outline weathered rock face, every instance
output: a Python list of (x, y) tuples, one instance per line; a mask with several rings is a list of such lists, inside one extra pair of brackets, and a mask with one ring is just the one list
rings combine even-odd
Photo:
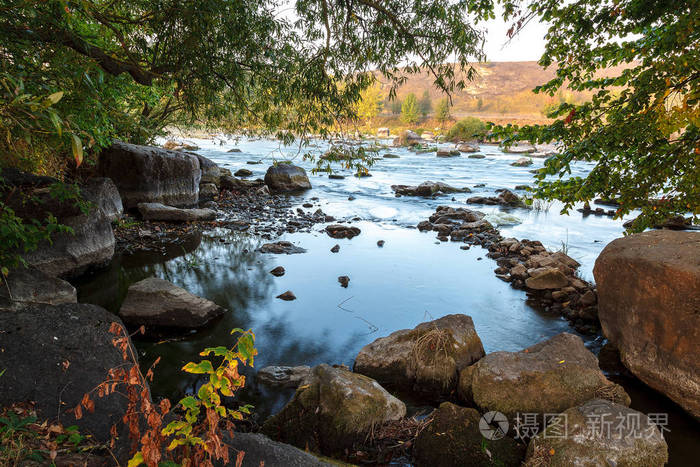
[(220, 176), (222, 175), (221, 170), (217, 164), (209, 159), (201, 155), (197, 154), (191, 154), (196, 156), (199, 162), (201, 172), (200, 185), (208, 183), (218, 186), (220, 181)]
[(297, 366), (293, 367), (285, 366), (269, 366), (263, 368), (257, 372), (256, 380), (268, 386), (288, 388), (296, 388), (311, 375), (311, 368), (308, 366)]
[(692, 232), (654, 231), (633, 235), (615, 240), (606, 247), (596, 261), (594, 273), (598, 289), (598, 310), (604, 335), (619, 349), (622, 361), (628, 369), (649, 386), (665, 394), (697, 418), (700, 418), (700, 344), (700, 234)]
[(281, 164), (270, 166), (267, 171), (264, 180), (271, 193), (282, 193), (299, 191), (311, 188), (311, 184), (304, 169), (290, 164)]
[[(569, 466), (588, 466), (611, 465), (633, 467), (641, 466), (658, 467), (665, 465), (668, 460), (668, 448), (658, 427), (644, 414), (629, 408), (606, 400), (594, 399), (580, 406), (568, 409), (545, 430), (530, 441), (527, 452), (526, 466), (554, 465)], [(562, 426), (566, 426), (566, 437), (562, 436)]]
[(540, 268), (532, 271), (531, 276), (526, 279), (525, 282), (526, 286), (531, 289), (537, 290), (558, 289), (567, 286), (569, 282), (567, 278), (559, 269), (552, 267), (546, 267), (544, 268)]
[(126, 297), (119, 312), (124, 321), (132, 324), (159, 327), (186, 328), (195, 328), (204, 326), (206, 323), (224, 313), (225, 309), (208, 300), (194, 295), (179, 287), (163, 279), (152, 277), (138, 282), (130, 286)]
[[(525, 455), (525, 448), (510, 437), (505, 437), (499, 440), (485, 440), (479, 429), (480, 413), (472, 408), (464, 408), (445, 401), (434, 411), (430, 424), (421, 431), (415, 441), (413, 453), (415, 460), (415, 465), (419, 467), (456, 467), (501, 465), (506, 466), (520, 466)], [(489, 451), (490, 455), (485, 452), (484, 447)]]
[(81, 192), (85, 199), (97, 205), (111, 223), (122, 217), (123, 211), (123, 207), (121, 198), (117, 188), (111, 179), (107, 178), (92, 178), (87, 180), (86, 184), (81, 188)]
[(405, 405), (399, 400), (392, 396), (375, 381), (368, 377), (323, 364), (312, 369), (311, 375), (304, 385), (298, 388), (292, 400), (277, 414), (269, 418), (263, 426), (263, 432), (274, 439), (316, 452), (331, 455), (342, 453), (356, 441), (364, 439), (371, 427), (384, 422), (404, 418), (406, 411)]
[(461, 188), (456, 188), (441, 182), (426, 181), (417, 186), (399, 185), (392, 185), (391, 188), (397, 195), (429, 197), (438, 194), (461, 193), (468, 193), (472, 191), (467, 187)]
[(112, 146), (103, 151), (99, 156), (98, 170), (103, 176), (111, 178), (119, 190), (125, 209), (132, 209), (142, 202), (153, 202), (176, 206), (190, 206), (197, 203), (201, 172), (199, 160), (196, 155), (153, 147), (128, 144), (116, 141)]
[(470, 373), (460, 378), (460, 395), (472, 395), (474, 403), (484, 411), (500, 411), (512, 419), (518, 413), (558, 413), (597, 397), (604, 397), (629, 405), (630, 401), (629, 397), (620, 386), (609, 381), (599, 369), (596, 357), (586, 349), (580, 337), (567, 333), (562, 333), (519, 352), (494, 352), (481, 359), (470, 369)]
[(230, 458), (235, 461), (237, 452), (241, 451), (245, 453), (241, 467), (333, 467), (338, 465), (325, 462), (310, 454), (290, 445), (274, 441), (259, 433), (236, 433), (231, 440), (225, 435), (224, 442), (231, 447)]
[(454, 313), (433, 321), (420, 324), (412, 330), (399, 330), (384, 338), (380, 338), (362, 348), (355, 361), (354, 371), (371, 377), (382, 383), (398, 389), (412, 389), (423, 394), (433, 396), (437, 399), (448, 395), (456, 389), (459, 372), (485, 355), (480, 339), (475, 330), (471, 317)]
[[(14, 312), (0, 312), (0, 367), (5, 370), (0, 387), (0, 406), (8, 406), (15, 402), (35, 401), (39, 416), (54, 420), (58, 417), (65, 426), (77, 425), (82, 436), (91, 434), (97, 442), (109, 443), (111, 425), (123, 426), (121, 420), (127, 409), (127, 399), (121, 395), (125, 388), (119, 385), (114, 393), (103, 398), (93, 397), (95, 404), (94, 414), (86, 410), (78, 421), (70, 411), (78, 405), (83, 396), (108, 379), (108, 371), (113, 368), (131, 368), (124, 361), (120, 350), (113, 346), (112, 339), (116, 336), (109, 332), (110, 328), (114, 323), (126, 335), (122, 323), (116, 316), (97, 306), (85, 304), (64, 304), (59, 306), (43, 305), (32, 305)], [(126, 463), (130, 442), (126, 430), (120, 430), (116, 448), (116, 456)]]
[(77, 302), (77, 293), (75, 288), (69, 283), (63, 280), (49, 276), (36, 269), (20, 267), (11, 271), (6, 278), (6, 285), (0, 288), (0, 311), (8, 311), (20, 308), (27, 304), (42, 304), (57, 305)]
[(139, 203), (137, 206), (140, 214), (144, 220), (182, 222), (197, 221), (206, 221), (216, 219), (216, 211), (209, 209), (197, 209), (199, 208), (187, 209), (178, 208), (171, 206), (167, 206), (160, 203)]
[(464, 153), (474, 153), (479, 151), (480, 149), (478, 143), (462, 143), (457, 146), (457, 150)]
[(51, 276), (69, 277), (78, 275), (91, 268), (104, 266), (110, 261), (114, 253), (115, 240), (110, 222), (100, 207), (101, 200), (92, 198), (93, 193), (89, 188), (80, 194), (93, 204), (86, 215), (73, 199), (64, 201), (52, 198), (50, 185), (60, 183), (53, 178), (36, 176), (13, 169), (4, 169), (2, 175), (6, 188), (0, 188), (0, 195), (4, 196), (5, 203), (12, 208), (17, 216), (23, 219), (32, 219), (45, 220), (41, 215), (53, 215), (59, 223), (73, 229), (73, 233), (59, 233), (51, 237), (51, 242), (42, 242), (35, 251), (26, 253), (20, 252), (28, 264)]

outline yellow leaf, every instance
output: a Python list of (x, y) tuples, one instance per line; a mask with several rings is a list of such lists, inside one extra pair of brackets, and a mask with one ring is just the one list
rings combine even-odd
[(83, 150), (82, 143), (80, 139), (76, 134), (72, 134), (71, 142), (73, 155), (76, 162), (76, 166), (78, 167), (82, 164), (83, 160)]
[(48, 102), (52, 105), (57, 103), (60, 101), (64, 94), (62, 91), (60, 91), (50, 95), (46, 98)]
[(128, 467), (136, 467), (140, 465), (144, 462), (144, 459), (142, 454), (139, 450), (128, 462)]
[(561, 360), (560, 362), (559, 360), (559, 364), (561, 364), (565, 362), (565, 360)]

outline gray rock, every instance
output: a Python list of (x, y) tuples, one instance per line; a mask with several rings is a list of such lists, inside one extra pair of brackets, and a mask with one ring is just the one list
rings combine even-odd
[(486, 156), (482, 154), (471, 154), (467, 157), (470, 159), (485, 159)]
[(529, 166), (533, 164), (533, 160), (526, 158), (520, 158), (509, 165), (516, 167), (524, 167)]
[(98, 171), (102, 176), (111, 178), (119, 190), (125, 209), (132, 209), (142, 202), (153, 202), (176, 206), (189, 206), (197, 203), (201, 171), (198, 155), (152, 147), (116, 142), (99, 154)]
[(311, 185), (304, 169), (290, 164), (281, 163), (268, 168), (265, 177), (265, 183), (268, 187), (271, 193), (281, 193), (292, 192), (310, 189)]
[(199, 162), (201, 172), (200, 187), (201, 190), (201, 184), (209, 183), (218, 186), (220, 182), (220, 177), (222, 174), (221, 170), (217, 164), (209, 159), (201, 155), (197, 154), (192, 154), (196, 156)]
[(247, 177), (253, 175), (253, 172), (250, 170), (242, 168), (242, 169), (237, 170), (234, 174), (236, 177)]
[(187, 328), (196, 328), (204, 326), (211, 320), (225, 313), (225, 309), (208, 300), (194, 295), (168, 281), (159, 278), (151, 277), (138, 282), (130, 286), (119, 313), (124, 321), (137, 326), (142, 325), (158, 327)]
[(9, 275), (5, 279), (6, 284), (0, 284), (0, 310), (16, 310), (27, 304), (43, 304), (56, 305), (72, 303), (77, 303), (77, 293), (75, 288), (69, 283), (63, 280), (49, 276), (34, 268), (19, 267), (10, 271)]
[(267, 467), (335, 467), (336, 463), (331, 464), (323, 461), (309, 453), (290, 445), (274, 441), (259, 433), (235, 433), (233, 439), (225, 437), (227, 444), (232, 447), (231, 459), (235, 459), (238, 451), (244, 452), (242, 467), (259, 467), (263, 465)]
[(444, 395), (450, 394), (457, 387), (459, 372), (484, 356), (484, 350), (480, 339), (475, 330), (471, 317), (455, 313), (433, 321), (420, 324), (411, 330), (407, 329), (397, 331), (384, 338), (380, 338), (362, 348), (355, 360), (354, 371), (364, 374), (392, 387), (407, 389), (411, 388), (422, 393), (433, 395), (438, 399)]
[(467, 402), (471, 396), (476, 405), (484, 411), (500, 411), (511, 419), (518, 413), (558, 413), (597, 397), (604, 397), (629, 405), (629, 397), (620, 386), (609, 381), (598, 368), (598, 360), (584, 345), (580, 337), (566, 333), (562, 333), (519, 352), (495, 352), (489, 354), (461, 373), (459, 384), (459, 393)]
[(269, 366), (263, 368), (257, 372), (256, 380), (268, 386), (288, 388), (296, 388), (311, 375), (311, 368), (308, 366), (297, 366), (293, 367), (285, 366)]
[(130, 442), (126, 428), (122, 423), (122, 418), (127, 411), (128, 401), (123, 395), (127, 387), (119, 383), (113, 393), (99, 399), (94, 393), (95, 413), (84, 410), (82, 419), (76, 420), (71, 410), (79, 404), (84, 395), (109, 379), (108, 371), (115, 368), (123, 368), (128, 371), (132, 365), (123, 359), (122, 352), (113, 345), (112, 340), (117, 336), (109, 330), (113, 326), (124, 336), (129, 337), (119, 318), (98, 306), (85, 304), (65, 304), (55, 306), (49, 305), (30, 305), (18, 311), (0, 313), (0, 366), (4, 371), (0, 388), (0, 406), (7, 407), (14, 403), (34, 401), (40, 419), (46, 418), (52, 421), (59, 419), (66, 426), (77, 425), (82, 436), (91, 435), (96, 442), (109, 444), (112, 424), (117, 426), (119, 436), (113, 452), (124, 465), (129, 457)]
[(323, 364), (313, 368), (310, 376), (303, 386), (298, 388), (292, 400), (277, 414), (269, 418), (263, 426), (263, 432), (274, 439), (327, 455), (341, 454), (356, 441), (363, 440), (373, 427), (384, 422), (402, 419), (406, 413), (405, 405), (390, 394), (375, 381), (370, 378), (342, 369)]
[(461, 152), (468, 153), (474, 153), (479, 151), (480, 149), (478, 143), (462, 143), (457, 146), (457, 150)]
[(214, 183), (200, 183), (199, 190), (199, 197), (200, 201), (210, 201), (217, 197), (219, 193), (219, 189), (217, 187)]
[(83, 187), (81, 187), (81, 193), (85, 199), (97, 205), (110, 222), (114, 222), (122, 216), (123, 212), (123, 207), (121, 198), (118, 189), (111, 179), (107, 178), (96, 178), (89, 178)]
[(216, 211), (209, 209), (185, 209), (168, 206), (158, 203), (138, 203), (138, 209), (141, 215), (144, 220), (181, 222), (202, 221), (208, 221), (216, 218)]
[(429, 197), (438, 194), (461, 193), (468, 193), (472, 191), (467, 187), (461, 188), (455, 188), (445, 183), (426, 181), (417, 186), (399, 185), (392, 185), (391, 187), (394, 192), (399, 195), (412, 196), (418, 196)]
[(517, 142), (507, 147), (502, 147), (501, 149), (504, 153), (519, 154), (532, 153), (536, 152), (536, 148), (533, 146), (526, 143), (521, 144)]
[(260, 253), (279, 254), (296, 254), (305, 253), (307, 250), (301, 247), (299, 247), (290, 242), (286, 241), (278, 241), (278, 242), (263, 244), (259, 249)]
[[(645, 414), (621, 405), (605, 400), (593, 399), (577, 407), (570, 408), (554, 419), (545, 430), (533, 438), (529, 443), (525, 465), (530, 466), (542, 465), (565, 466), (637, 466), (662, 467), (668, 460), (668, 447), (659, 429)], [(565, 425), (567, 436), (561, 436)]]

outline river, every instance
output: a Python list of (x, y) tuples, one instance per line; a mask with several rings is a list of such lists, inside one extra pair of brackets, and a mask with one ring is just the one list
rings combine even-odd
[[(533, 183), (531, 170), (543, 166), (543, 159), (534, 158), (531, 167), (514, 167), (509, 164), (523, 156), (502, 153), (496, 145), (481, 145), (482, 160), (467, 157), (437, 158), (434, 153), (416, 154), (400, 147), (381, 150), (379, 156), (390, 152), (400, 158), (380, 159), (371, 169), (371, 177), (358, 178), (339, 169), (345, 180), (328, 179), (327, 174), (310, 174), (313, 164), (301, 156), (307, 150), (319, 155), (326, 149), (323, 142), (312, 148), (284, 147), (274, 140), (241, 138), (237, 141), (191, 140), (201, 148), (198, 152), (232, 171), (245, 167), (261, 178), (273, 160), (289, 159), (308, 170), (313, 189), (294, 197), (294, 209), (308, 202), (339, 219), (350, 219), (363, 233), (351, 240), (336, 240), (319, 231), (323, 226), (317, 224), (311, 232), (287, 234), (282, 237), (308, 250), (306, 254), (272, 255), (255, 252), (261, 241), (246, 234), (223, 229), (212, 230), (170, 249), (167, 256), (140, 254), (116, 257), (110, 268), (78, 281), (79, 301), (99, 304), (116, 313), (129, 285), (150, 275), (165, 278), (197, 295), (204, 296), (231, 311), (206, 330), (173, 339), (136, 341), (143, 366), (162, 356), (152, 387), (154, 395), (177, 399), (196, 388), (197, 380), (178, 371), (183, 364), (194, 359), (205, 346), (229, 344), (231, 328), (254, 329), (259, 356), (255, 360), (256, 369), (269, 365), (345, 364), (351, 367), (359, 348), (381, 336), (453, 313), (470, 314), (486, 351), (516, 351), (564, 331), (575, 333), (564, 318), (529, 307), (524, 291), (515, 290), (494, 276), (496, 265), (479, 246), (463, 251), (457, 243), (436, 241), (435, 232), (419, 232), (414, 225), (430, 216), (438, 205), (463, 206), (483, 211), (505, 236), (542, 241), (549, 250), (564, 250), (581, 263), (580, 276), (592, 282), (594, 261), (606, 244), (623, 234), (622, 221), (603, 216), (584, 216), (575, 210), (568, 215), (560, 215), (561, 204), (539, 205), (537, 209), (507, 209), (491, 206), (466, 206), (465, 199), (473, 195), (495, 196), (498, 189)], [(700, 425), (669, 400), (632, 379), (609, 375), (629, 390), (635, 408), (646, 413), (669, 413), (668, 438), (672, 465), (683, 465), (700, 441)], [(444, 182), (456, 187), (470, 187), (474, 193), (448, 195), (433, 199), (394, 196), (391, 184), (416, 185), (427, 180)], [(277, 410), (290, 398), (291, 391), (273, 391), (258, 385), (250, 377), (247, 389), (240, 397), (253, 402), (258, 420)], [(600, 336), (582, 336), (588, 347), (596, 353), (605, 341)], [(572, 175), (584, 175), (592, 166), (587, 163), (576, 163)], [(274, 298), (290, 289), (298, 299), (290, 302)], [(287, 272), (278, 279), (267, 272), (281, 264)], [(349, 288), (341, 288), (337, 276), (350, 276)], [(335, 243), (341, 245), (338, 253), (329, 252)], [(385, 240), (384, 247), (378, 247), (377, 240)], [(241, 152), (226, 152), (236, 146)], [(263, 161), (252, 166), (246, 161)]]

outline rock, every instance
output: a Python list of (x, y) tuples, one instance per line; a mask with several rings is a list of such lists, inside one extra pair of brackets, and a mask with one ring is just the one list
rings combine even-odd
[(501, 148), (502, 152), (506, 153), (517, 154), (532, 153), (536, 152), (536, 148), (534, 146), (527, 144), (521, 144), (517, 142), (509, 146)]
[(265, 177), (265, 183), (272, 193), (284, 193), (310, 189), (311, 185), (304, 169), (290, 164), (281, 164), (270, 166), (267, 171)]
[(597, 287), (599, 317), (604, 335), (619, 349), (623, 363), (632, 373), (649, 386), (665, 394), (694, 416), (700, 419), (700, 362), (697, 357), (700, 353), (700, 252), (700, 237), (697, 233), (660, 230), (631, 235), (615, 240), (605, 247), (596, 261), (594, 271)]
[(470, 159), (485, 159), (486, 156), (482, 154), (471, 154), (467, 157)]
[(41, 304), (56, 305), (72, 303), (77, 303), (77, 293), (75, 288), (69, 283), (63, 280), (49, 276), (34, 268), (19, 267), (10, 271), (9, 275), (4, 278), (4, 284), (0, 284), (0, 311), (7, 311), (16, 310), (27, 304)]
[(534, 271), (532, 276), (526, 279), (525, 283), (528, 288), (536, 290), (559, 289), (568, 285), (569, 281), (565, 275), (558, 269), (549, 267), (536, 270)]
[(340, 249), (340, 245), (336, 244), (329, 250), (333, 253), (338, 253)]
[(343, 288), (347, 288), (349, 284), (350, 278), (347, 276), (339, 276), (338, 279), (338, 281)]
[[(668, 447), (658, 427), (645, 414), (621, 405), (605, 400), (593, 399), (580, 406), (571, 408), (555, 418), (546, 430), (530, 440), (525, 466), (539, 466), (543, 465), (564, 466), (664, 466), (668, 460)], [(566, 436), (562, 436), (564, 425), (566, 429)]]
[(290, 242), (286, 241), (277, 241), (279, 242), (263, 244), (259, 249), (260, 253), (281, 254), (296, 254), (305, 253), (306, 249), (297, 246)]
[(185, 209), (168, 206), (158, 203), (139, 203), (137, 207), (141, 215), (144, 220), (181, 222), (204, 221), (214, 220), (216, 217), (216, 211), (209, 209)]
[(517, 207), (523, 207), (525, 206), (523, 202), (520, 197), (509, 190), (504, 190), (498, 195), (499, 204)]
[(504, 466), (520, 466), (525, 455), (525, 447), (510, 437), (506, 437), (496, 440), (487, 440), (482, 434), (479, 428), (481, 417), (478, 411), (472, 408), (464, 408), (445, 401), (433, 412), (430, 423), (420, 431), (415, 441), (413, 452), (416, 467), (458, 467), (499, 465)]
[(310, 366), (297, 366), (293, 367), (285, 366), (267, 366), (258, 371), (256, 377), (257, 381), (269, 386), (287, 388), (296, 388), (312, 375)]
[(181, 145), (179, 142), (172, 140), (168, 140), (163, 144), (163, 148), (169, 150), (173, 150), (176, 148), (181, 147)]
[(218, 187), (220, 180), (221, 175), (223, 175), (222, 170), (216, 163), (205, 157), (201, 155), (197, 154), (192, 154), (197, 157), (200, 165), (201, 174), (200, 183), (200, 197), (201, 195), (201, 185), (206, 183), (213, 184)]
[(270, 272), (273, 276), (280, 277), (284, 275), (286, 271), (285, 271), (284, 267), (280, 266), (278, 266), (271, 270)]
[(417, 186), (399, 185), (392, 185), (391, 187), (394, 192), (399, 195), (429, 197), (437, 194), (460, 193), (468, 193), (472, 191), (467, 187), (461, 188), (456, 188), (441, 182), (436, 182), (426, 181)]
[(234, 174), (234, 176), (239, 177), (247, 177), (253, 175), (253, 172), (250, 170), (242, 168), (242, 169), (237, 170)]
[(98, 208), (110, 222), (114, 222), (122, 216), (123, 212), (123, 207), (121, 198), (117, 188), (111, 179), (95, 177), (89, 179), (81, 188), (81, 193), (85, 199), (97, 205)]
[(533, 160), (526, 158), (520, 158), (509, 165), (516, 167), (524, 167), (529, 166), (533, 164)]
[(418, 134), (410, 130), (404, 130), (398, 138), (393, 139), (393, 146), (410, 146), (419, 145), (425, 142)]
[(351, 239), (361, 233), (360, 229), (356, 227), (349, 226), (338, 224), (333, 224), (326, 227), (326, 231), (329, 236), (333, 238), (340, 239), (344, 238)]
[(377, 246), (381, 248), (385, 245), (385, 241), (384, 240), (380, 240), (378, 241), (377, 242)]
[(192, 329), (202, 327), (215, 318), (223, 314), (227, 310), (210, 301), (194, 295), (168, 281), (155, 277), (151, 277), (132, 284), (129, 288), (125, 299), (118, 314), (125, 322), (136, 326), (182, 328)]
[(219, 190), (215, 184), (211, 183), (200, 183), (199, 192), (199, 197), (200, 201), (210, 201), (216, 198), (219, 194)]
[(439, 150), (436, 152), (436, 156), (445, 158), (446, 157), (455, 157), (459, 156), (459, 152), (457, 150), (456, 155), (454, 152), (446, 150)]
[(76, 425), (82, 436), (92, 436), (95, 442), (109, 444), (111, 427), (116, 424), (119, 436), (113, 453), (125, 465), (129, 457), (130, 442), (126, 428), (121, 421), (127, 410), (128, 400), (123, 396), (127, 388), (120, 383), (109, 396), (100, 398), (93, 393), (95, 408), (94, 413), (84, 409), (82, 418), (76, 420), (71, 410), (77, 407), (84, 395), (110, 379), (108, 373), (111, 369), (122, 368), (128, 371), (133, 365), (123, 359), (122, 352), (113, 345), (112, 340), (117, 336), (110, 331), (110, 327), (125, 336), (129, 336), (118, 317), (95, 305), (81, 304), (29, 305), (17, 311), (0, 312), (0, 349), (0, 366), (4, 371), (0, 388), (0, 406), (7, 407), (15, 403), (34, 401), (39, 419), (54, 421), (58, 418), (66, 426)]
[(355, 360), (354, 371), (364, 374), (392, 387), (406, 389), (412, 388), (419, 392), (439, 397), (450, 394), (457, 386), (458, 372), (484, 356), (484, 350), (480, 339), (475, 330), (471, 317), (459, 314), (445, 316), (436, 320), (420, 324), (411, 330), (407, 329), (397, 331), (384, 338), (380, 338), (362, 348)]
[(429, 141), (433, 141), (435, 140), (435, 136), (432, 132), (426, 131), (427, 132), (423, 132), (420, 136), (423, 140)]
[[(100, 206), (102, 201), (92, 198), (103, 189), (93, 190), (89, 188), (81, 193), (92, 205), (86, 215), (73, 200), (64, 201), (50, 197), (50, 184), (59, 182), (48, 177), (37, 177), (10, 169), (3, 169), (2, 175), (5, 181), (5, 189), (0, 188), (0, 195), (4, 196), (4, 201), (7, 206), (13, 209), (16, 216), (25, 220), (35, 219), (44, 220), (43, 216), (53, 215), (59, 223), (70, 228), (73, 232), (58, 233), (51, 236), (51, 241), (41, 241), (35, 251), (19, 252), (27, 264), (50, 276), (67, 278), (79, 276), (89, 270), (105, 266), (110, 262), (115, 250), (115, 240), (110, 220)], [(109, 201), (102, 203), (107, 208)]]
[(517, 185), (513, 188), (516, 190), (524, 190), (526, 191), (530, 189), (530, 186), (528, 185), (524, 185), (525, 184), (521, 185)]
[(313, 368), (310, 376), (302, 387), (298, 388), (292, 400), (277, 414), (269, 418), (263, 426), (263, 432), (275, 439), (303, 448), (329, 455), (341, 454), (356, 441), (362, 441), (373, 427), (382, 423), (403, 418), (406, 413), (406, 407), (401, 401), (392, 396), (375, 381), (370, 378), (342, 369), (323, 364)]
[(464, 153), (474, 153), (479, 151), (480, 149), (478, 143), (462, 143), (457, 146), (457, 150)]
[(337, 174), (329, 174), (328, 177), (330, 179), (338, 179), (336, 180), (344, 179), (345, 177), (341, 175)]
[(606, 397), (629, 406), (630, 398), (619, 385), (610, 382), (599, 369), (597, 359), (584, 345), (580, 337), (566, 333), (562, 333), (519, 352), (494, 352), (479, 360), (465, 377), (460, 377), (460, 394), (472, 395), (474, 403), (484, 411), (499, 411), (513, 420), (517, 413), (535, 413), (541, 416), (545, 413), (558, 413), (597, 397)]
[(227, 151), (229, 153), (240, 153), (242, 152), (241, 149), (237, 148), (232, 148)]
[(226, 444), (233, 448), (230, 455), (233, 462), (236, 458), (237, 452), (245, 452), (241, 467), (258, 467), (262, 466), (269, 467), (333, 467), (338, 464), (325, 462), (310, 454), (290, 445), (274, 441), (259, 433), (235, 433), (232, 439), (224, 437)]
[(379, 137), (383, 137), (388, 138), (390, 135), (390, 129), (385, 127), (382, 127), (377, 129), (377, 136)]
[(395, 154), (388, 153), (383, 156), (383, 158), (388, 159), (397, 159), (401, 157)]
[(287, 291), (277, 296), (276, 298), (286, 301), (289, 301), (296, 300), (296, 297), (293, 292), (289, 291)]
[(199, 160), (196, 155), (151, 147), (115, 142), (108, 148), (102, 151), (99, 157), (98, 172), (103, 176), (111, 178), (118, 189), (125, 209), (132, 209), (142, 202), (161, 203), (174, 206), (190, 206), (197, 203), (201, 173)]

